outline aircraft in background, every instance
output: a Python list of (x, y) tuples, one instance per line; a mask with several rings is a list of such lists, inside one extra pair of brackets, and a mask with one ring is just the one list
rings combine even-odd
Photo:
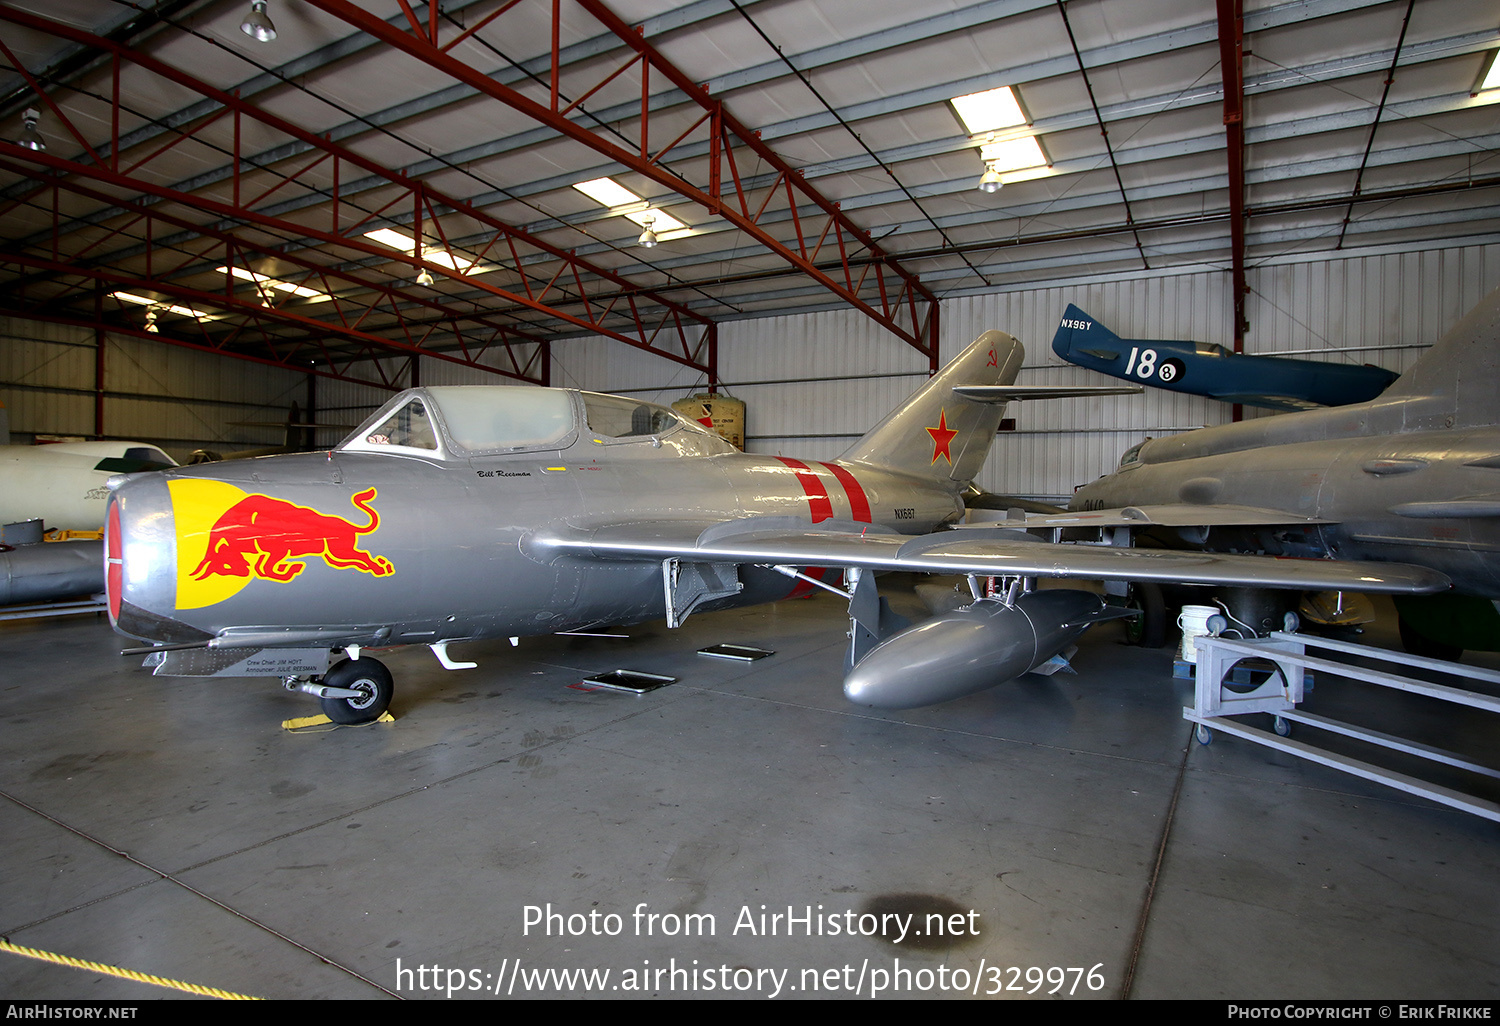
[[(97, 540), (104, 524), (109, 479), (115, 475), (171, 467), (177, 464), (158, 448), (142, 442), (106, 441), (0, 446), (0, 564), (0, 605), (52, 602), (97, 594), (104, 590), (102, 542)], [(92, 534), (94, 540), (74, 539), (42, 543), (44, 529)]]
[(1485, 299), (1376, 399), (1359, 404), (1227, 424), (1144, 442), (1126, 451), (1116, 471), (1076, 491), (1067, 516), (1028, 517), (1029, 526), (1151, 534), (1164, 543), (1200, 551), (1401, 562), (1431, 567), (1454, 582), (1451, 595), (1397, 598), (1403, 638), (1410, 650), (1454, 657), (1460, 649), (1500, 650), (1500, 384), (1500, 293)]
[(97, 531), (103, 529), (109, 479), (118, 474), (176, 467), (176, 462), (162, 450), (146, 443), (131, 441), (84, 441), (0, 447), (0, 525), (41, 519), (48, 530)]
[(1398, 377), (1395, 373), (1380, 367), (1278, 357), (1241, 355), (1214, 344), (1190, 341), (1121, 339), (1075, 305), (1069, 304), (1053, 338), (1052, 349), (1059, 357), (1074, 364), (1123, 379), (1173, 391), (1206, 396), (1222, 401), (1286, 411), (1345, 405), (1374, 399)]
[[(1241, 583), (1277, 588), (1426, 592), (1448, 587), (1443, 574), (1416, 567), (1051, 544), (1003, 527), (945, 531), (964, 514), (963, 494), (987, 458), (1007, 400), (1120, 391), (1120, 387), (1032, 388), (1013, 384), (1024, 350), (1010, 335), (986, 332), (835, 461), (821, 462), (742, 452), (669, 408), (596, 393), (522, 386), (429, 386), (401, 392), (331, 452), (178, 468), (117, 481), (107, 512), (106, 561), (110, 617), (119, 633), (152, 643), (146, 661), (166, 675), (280, 676), (288, 688), (316, 695), (336, 722), (362, 722), (379, 717), (393, 693), (390, 672), (365, 649), (423, 644), (452, 669), (448, 646), (463, 641), (569, 631), (664, 618), (674, 628), (695, 612), (749, 605), (822, 586), (848, 600), (852, 625), (844, 692), (855, 702), (889, 708), (915, 707), (971, 693), (1019, 675), (1051, 659), (1091, 624), (1120, 613), (1092, 591), (1034, 589), (1038, 577)], [(874, 570), (970, 575), (971, 605), (904, 629), (882, 611)]]
[(287, 419), (279, 422), (261, 421), (243, 421), (227, 422), (229, 427), (283, 428), (285, 432), (285, 442), (279, 446), (266, 446), (226, 452), (204, 448), (193, 451), (188, 461), (191, 465), (228, 459), (239, 459), (298, 452), (312, 451), (316, 449), (316, 430), (322, 428), (336, 428), (347, 432), (354, 425), (346, 424), (315, 423), (311, 419), (304, 421), (299, 404), (294, 401), (290, 405)]

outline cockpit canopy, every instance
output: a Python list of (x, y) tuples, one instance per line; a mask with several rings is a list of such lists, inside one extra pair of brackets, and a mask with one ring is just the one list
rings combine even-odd
[[(429, 386), (402, 392), (341, 443), (339, 451), (405, 453), (446, 459), (568, 448), (582, 437), (598, 445), (661, 438), (682, 431), (703, 435), (717, 443), (723, 440), (668, 408), (617, 396), (531, 386)], [(728, 443), (707, 446), (708, 451), (727, 451)]]

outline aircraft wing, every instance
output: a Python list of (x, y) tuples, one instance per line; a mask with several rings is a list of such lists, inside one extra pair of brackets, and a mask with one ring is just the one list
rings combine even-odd
[(840, 567), (947, 574), (1148, 581), (1200, 585), (1233, 584), (1300, 590), (1341, 590), (1403, 594), (1432, 592), (1448, 588), (1449, 578), (1436, 571), (1406, 564), (1300, 559), (1045, 542), (1011, 529), (945, 531), (913, 538), (866, 524), (833, 521), (814, 527), (785, 518), (754, 518), (709, 525), (693, 521), (626, 522), (554, 525), (533, 531), (523, 546), (533, 557), (639, 561), (675, 558), (691, 562)]

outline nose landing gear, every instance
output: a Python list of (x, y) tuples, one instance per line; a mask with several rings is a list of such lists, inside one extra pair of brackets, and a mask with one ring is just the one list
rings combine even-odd
[(393, 696), (394, 688), (392, 675), (383, 663), (366, 655), (356, 659), (345, 659), (332, 667), (321, 678), (315, 677), (305, 680), (295, 677), (287, 677), (284, 682), (288, 690), (299, 691), (319, 697), (324, 715), (335, 724), (354, 725), (372, 722), (385, 713)]

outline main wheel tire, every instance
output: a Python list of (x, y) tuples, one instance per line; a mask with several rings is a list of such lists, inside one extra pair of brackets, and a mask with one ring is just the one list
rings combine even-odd
[(385, 713), (393, 696), (394, 688), (392, 676), (387, 668), (377, 660), (366, 656), (358, 659), (346, 659), (336, 665), (325, 674), (322, 682), (325, 686), (360, 691), (364, 695), (360, 698), (320, 698), (322, 712), (334, 723), (350, 725), (372, 722)]
[(1157, 584), (1146, 582), (1131, 582), (1126, 602), (1128, 607), (1140, 610), (1140, 616), (1125, 621), (1126, 643), (1147, 648), (1161, 648), (1166, 642), (1167, 616), (1161, 588)]

